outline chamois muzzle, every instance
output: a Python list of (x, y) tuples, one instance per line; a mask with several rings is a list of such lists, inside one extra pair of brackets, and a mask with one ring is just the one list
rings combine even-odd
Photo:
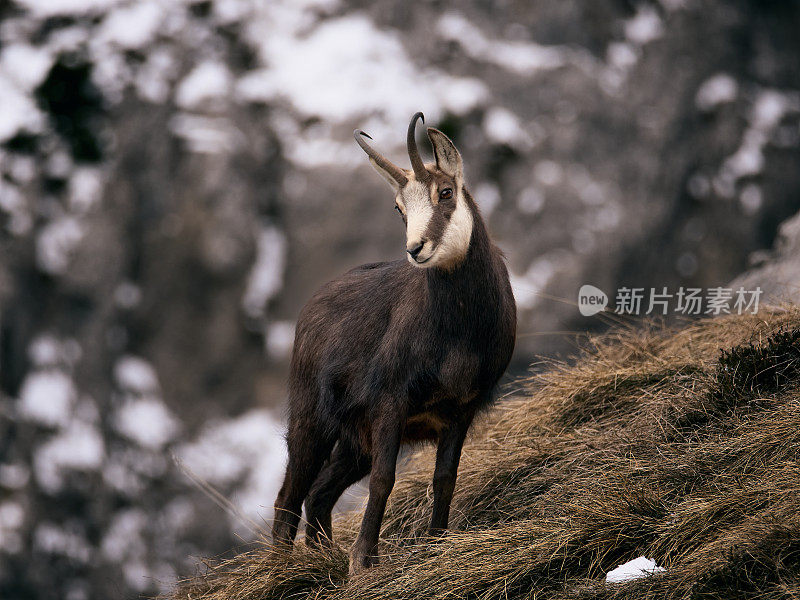
[(387, 173), (402, 187), (406, 185), (408, 180), (404, 172), (379, 153), (366, 142), (363, 138), (373, 139), (369, 135), (360, 129), (354, 130), (354, 139), (370, 158), (372, 160)]

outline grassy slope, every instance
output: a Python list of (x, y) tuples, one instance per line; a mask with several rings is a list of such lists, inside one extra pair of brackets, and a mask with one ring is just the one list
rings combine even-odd
[[(490, 413), (465, 447), (451, 516), (451, 534), (433, 542), (423, 536), (432, 505), (430, 486), (433, 452), (429, 448), (417, 452), (396, 484), (383, 526), (381, 565), (348, 581), (346, 551), (359, 515), (344, 515), (335, 525), (336, 548), (323, 554), (299, 544), (291, 555), (274, 554), (265, 543), (226, 561), (214, 563), (175, 592), (175, 598), (218, 600), (282, 598), (440, 599), (449, 598), (760, 598), (800, 597), (800, 308), (784, 308), (749, 316), (732, 316), (703, 321), (676, 332), (623, 332), (598, 342), (572, 366), (552, 365), (546, 372), (525, 382), (524, 398), (506, 400)], [(643, 554), (654, 559), (668, 571), (627, 584), (604, 585), (604, 574), (614, 566)]]

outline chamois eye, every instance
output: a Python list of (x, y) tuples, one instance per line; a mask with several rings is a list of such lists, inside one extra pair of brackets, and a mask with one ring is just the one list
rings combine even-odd
[(442, 199), (448, 199), (452, 198), (452, 196), (453, 192), (451, 188), (445, 188), (439, 192), (439, 198)]
[(402, 217), (403, 215), (403, 214), (401, 210), (398, 205), (395, 205), (395, 209)]

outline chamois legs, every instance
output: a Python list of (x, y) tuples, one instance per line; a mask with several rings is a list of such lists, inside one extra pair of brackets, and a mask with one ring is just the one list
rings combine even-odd
[(377, 550), (379, 533), (388, 498), (395, 482), (396, 464), (401, 441), (405, 417), (400, 407), (387, 404), (374, 421), (371, 428), (372, 448), (372, 463), (369, 482), (369, 497), (362, 521), (358, 536), (350, 552), (350, 570), (351, 574), (378, 563), (378, 554)]
[(306, 527), (306, 543), (313, 546), (329, 543), (332, 538), (331, 512), (336, 502), (348, 487), (356, 482), (369, 473), (371, 464), (370, 457), (363, 453), (360, 449), (354, 448), (352, 444), (340, 439), (332, 454), (328, 463), (323, 469), (313, 486), (305, 502), (306, 512), (308, 523)]
[(434, 499), (432, 516), (429, 531), (433, 535), (440, 535), (447, 529), (451, 502), (454, 491), (460, 457), (464, 440), (472, 419), (472, 414), (450, 425), (442, 434), (438, 443), (436, 461), (433, 479), (433, 487)]
[(330, 454), (335, 440), (308, 420), (300, 423), (295, 422), (290, 418), (289, 429), (287, 437), (288, 453), (288, 463), (283, 483), (275, 503), (275, 515), (272, 533), (274, 545), (291, 546), (296, 535), (303, 502), (322, 468), (324, 462)]

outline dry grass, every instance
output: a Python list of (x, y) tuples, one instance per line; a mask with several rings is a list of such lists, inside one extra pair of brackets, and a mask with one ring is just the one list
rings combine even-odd
[[(465, 446), (451, 518), (452, 532), (437, 541), (424, 538), (431, 509), (432, 450), (423, 449), (412, 456), (392, 495), (382, 529), (382, 564), (348, 581), (346, 552), (359, 515), (343, 515), (334, 526), (338, 545), (328, 552), (313, 551), (298, 543), (292, 555), (280, 555), (263, 543), (229, 560), (212, 563), (201, 574), (180, 584), (173, 598), (216, 600), (290, 598), (350, 599), (551, 598), (800, 598), (800, 308), (785, 307), (750, 316), (733, 316), (704, 321), (675, 332), (623, 332), (594, 341), (573, 366), (555, 364), (524, 382), (525, 393), (499, 404)], [(625, 584), (604, 584), (604, 574), (617, 565), (643, 554), (667, 568), (666, 572)]]

